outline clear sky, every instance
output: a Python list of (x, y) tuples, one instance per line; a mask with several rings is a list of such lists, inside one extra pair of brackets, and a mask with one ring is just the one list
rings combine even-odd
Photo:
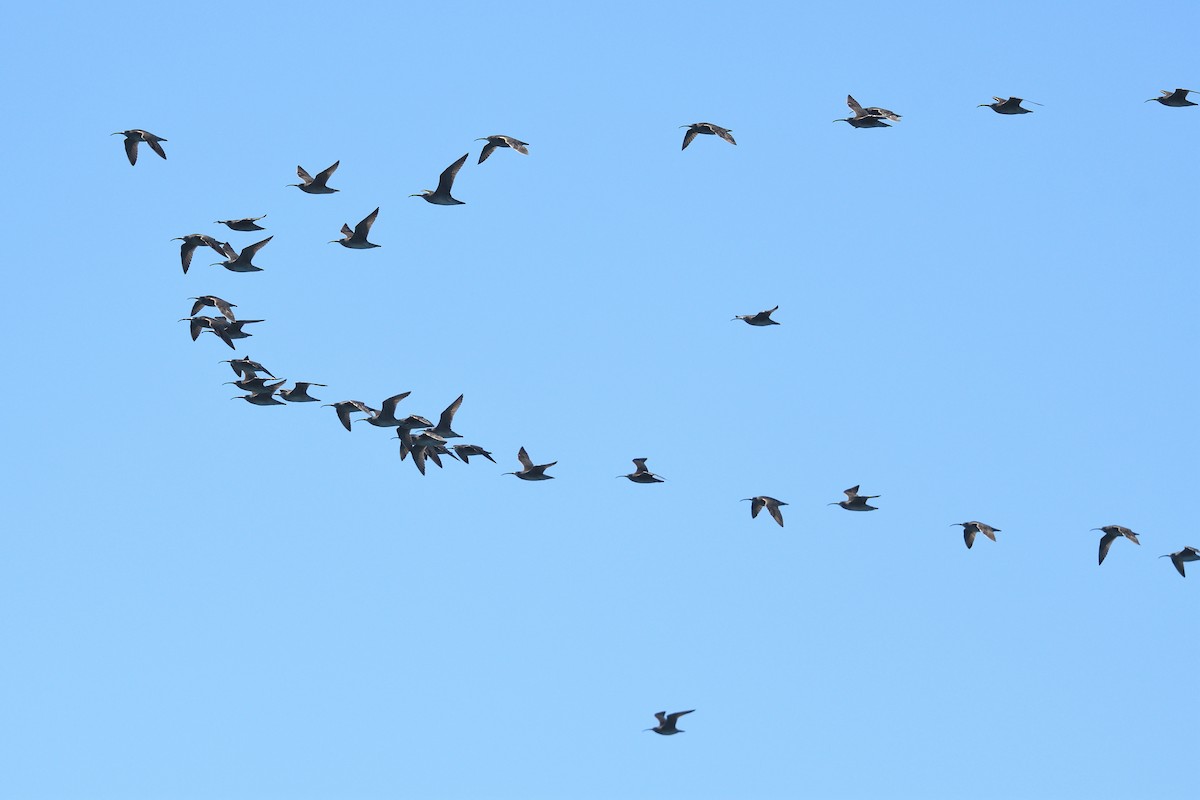
[[(1160, 555), (1200, 543), (1189, 509), (1197, 483), (1196, 232), (1200, 111), (1143, 102), (1165, 88), (1198, 87), (1195, 4), (962, 4), (496, 3), (212, 3), (181, 5), (18, 4), (9, 10), (0, 57), (6, 79), (5, 453), (0, 571), (0, 796), (22, 800), (168, 798), (1195, 798), (1200, 563), (1184, 581)], [(208, 333), (192, 343), (181, 319), (196, 294), (224, 296), (258, 324), (239, 349), (284, 378), (329, 384), (312, 393), (327, 402), (413, 392), (399, 410), (432, 417), (463, 392), (455, 429), (496, 456), (418, 474), (383, 429), (342, 429), (330, 408), (232, 403), (230, 351)], [(204, 249), (183, 276), (175, 236), (218, 233), (239, 248), (271, 234), (254, 274), (226, 273)], [(890, 130), (850, 129), (846, 93), (904, 115)], [(410, 198), (468, 150), (451, 208)], [(113, 131), (142, 127), (165, 138), (166, 162), (146, 149), (131, 168)], [(371, 252), (327, 243), (379, 205)], [(287, 185), (340, 159), (333, 196), (308, 196)], [(1098, 568), (1096, 527), (1114, 522), (1142, 533), (1142, 546), (1121, 539)], [(869, 515), (826, 506), (854, 483), (882, 497)], [(497, 132), (530, 142), (529, 157), (502, 149), (478, 166), (479, 138)], [(557, 479), (531, 484), (507, 475), (521, 445)], [(681, 153), (682, 126), (700, 120), (732, 128), (738, 146), (704, 135)], [(1036, 113), (1008, 118), (976, 106), (995, 95), (1028, 97)], [(694, 709), (673, 738), (646, 733), (656, 711)], [(786, 500), (784, 529), (740, 500), (761, 493)], [(1002, 530), (967, 551), (955, 523), (976, 518)], [(668, 481), (648, 487), (617, 479), (637, 456)], [(231, 233), (212, 220), (264, 214), (264, 234)], [(777, 328), (730, 321), (778, 304)]]

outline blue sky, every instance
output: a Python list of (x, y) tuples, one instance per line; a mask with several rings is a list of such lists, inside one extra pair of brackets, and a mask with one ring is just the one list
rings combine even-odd
[[(1182, 581), (1161, 554), (1199, 543), (1180, 495), (1196, 484), (1193, 237), (1200, 111), (1142, 102), (1163, 89), (1197, 86), (1192, 3), (1115, 8), (859, 3), (801, 9), (707, 3), (354, 6), (210, 3), (200, 7), (17, 7), (0, 58), (9, 81), (7, 335), (5, 555), (0, 560), (0, 795), (27, 798), (1192, 797), (1196, 718), (1197, 575)], [(227, 347), (180, 324), (196, 294), (218, 294), (261, 323), (239, 349), (328, 402), (413, 392), (399, 410), (432, 417), (463, 392), (454, 428), (498, 458), (417, 474), (381, 429), (343, 430), (329, 408), (234, 403)], [(228, 274), (202, 249), (185, 277), (172, 236), (219, 233), (238, 248), (272, 234), (255, 274)], [(843, 126), (846, 93), (904, 115), (890, 131)], [(452, 209), (410, 198), (467, 150)], [(113, 131), (142, 127), (166, 138), (166, 162), (146, 150), (131, 168)], [(341, 159), (333, 196), (307, 196), (285, 185)], [(371, 252), (327, 244), (379, 205)], [(1096, 527), (1113, 522), (1142, 533), (1141, 547), (1122, 539), (1098, 568)], [(557, 480), (529, 484), (506, 475), (523, 445)], [(501, 149), (477, 166), (478, 138), (496, 132), (530, 142), (530, 157)], [(682, 125), (700, 120), (732, 128), (737, 147), (705, 135), (681, 153)], [(873, 514), (826, 506), (854, 483), (881, 497)], [(678, 737), (644, 734), (656, 711), (692, 709)], [(762, 493), (786, 500), (784, 529), (739, 500)], [(975, 106), (1013, 94), (1045, 105), (1016, 118)], [(953, 523), (973, 518), (1002, 529), (968, 551)], [(647, 487), (616, 480), (637, 456), (668, 481)], [(266, 214), (264, 234), (229, 233), (211, 220)], [(752, 328), (729, 319), (779, 304), (778, 327)]]

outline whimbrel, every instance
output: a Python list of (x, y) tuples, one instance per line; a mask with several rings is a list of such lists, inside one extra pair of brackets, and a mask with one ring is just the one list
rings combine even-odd
[(851, 117), (837, 119), (833, 121), (844, 121), (856, 128), (866, 128), (891, 127), (884, 119), (899, 121), (901, 116), (889, 110), (877, 107), (863, 107), (851, 96), (847, 94), (847, 104), (854, 113)]
[(260, 249), (273, 239), (273, 235), (259, 242), (247, 246), (238, 254), (230, 248), (225, 261), (221, 262), (215, 262), (211, 265), (221, 265), (230, 271), (242, 273), (247, 272), (262, 271), (262, 269), (252, 264), (252, 259)]
[(538, 465), (533, 464), (524, 447), (520, 447), (517, 457), (523, 468), (520, 472), (508, 472), (502, 474), (512, 474), (523, 480), (532, 481), (537, 481), (553, 479), (555, 477), (544, 474), (544, 471), (550, 467), (554, 466), (557, 462), (551, 462), (546, 464)]
[(847, 510), (854, 511), (864, 511), (877, 510), (877, 508), (867, 504), (867, 500), (876, 498), (880, 496), (861, 496), (857, 493), (860, 487), (857, 485), (844, 491), (847, 496), (847, 500), (826, 504), (829, 505), (838, 505)]
[(376, 414), (376, 410), (371, 408), (361, 401), (350, 400), (327, 404), (323, 404), (322, 407), (334, 407), (339, 420), (347, 431), (351, 431), (351, 421), (350, 414), (357, 411), (369, 414)]
[(261, 406), (278, 405), (284, 405), (284, 403), (274, 397), (274, 388), (269, 391), (260, 392), (236, 397), (230, 399), (243, 399), (252, 404)]
[(1108, 525), (1090, 530), (1101, 531), (1104, 533), (1100, 541), (1099, 548), (1099, 558), (1098, 563), (1102, 564), (1106, 557), (1114, 541), (1120, 537), (1124, 536), (1139, 545), (1138, 534), (1126, 527), (1117, 525)]
[(1184, 563), (1200, 560), (1200, 549), (1190, 546), (1185, 546), (1182, 550), (1177, 552), (1159, 557), (1169, 557), (1177, 570), (1181, 576), (1186, 577)]
[(1190, 93), (1196, 93), (1195, 90), (1183, 89), (1176, 89), (1172, 92), (1165, 90), (1161, 90), (1162, 96), (1149, 99), (1144, 102), (1156, 101), (1165, 106), (1174, 107), (1184, 107), (1197, 105), (1197, 103), (1191, 101), (1186, 97)]
[(488, 142), (482, 150), (477, 163), (482, 164), (492, 153), (497, 147), (508, 147), (524, 155), (528, 155), (528, 143), (521, 141), (509, 136), (501, 135), (493, 135), (474, 140), (479, 141), (483, 140)]
[(678, 126), (682, 128), (688, 128), (683, 140), (681, 150), (685, 150), (698, 134), (716, 135), (731, 144), (736, 146), (736, 142), (732, 136), (730, 130), (707, 122), (700, 122), (689, 125)]
[(189, 328), (192, 341), (196, 341), (200, 334), (206, 329), (211, 331), (232, 349), (236, 349), (226, 327), (218, 324), (218, 320), (227, 325), (228, 321), (223, 318), (217, 318), (205, 316), (192, 316), (178, 320), (190, 322)]
[(275, 376), (260, 363), (252, 360), (247, 357), (237, 359), (222, 360), (220, 363), (229, 363), (236, 375), (247, 377), (253, 377), (253, 373), (262, 372), (274, 378)]
[(765, 507), (777, 523), (782, 527), (784, 526), (783, 518), (779, 507), (789, 504), (768, 496), (757, 496), (757, 497), (742, 499), (752, 503), (751, 509), (752, 519), (757, 517), (758, 513)]
[(463, 437), (452, 430), (451, 426), (453, 418), (463, 401), (465, 395), (461, 395), (454, 401), (441, 413), (438, 423), (430, 432), (439, 436), (444, 439), (459, 438)]
[(464, 203), (452, 197), (451, 192), (454, 180), (469, 154), (468, 152), (448, 167), (441, 173), (437, 189), (433, 191), (425, 190), (418, 194), (413, 194), (409, 197), (421, 197), (431, 204), (444, 205), (455, 205)]
[(232, 230), (240, 232), (251, 232), (265, 229), (263, 227), (256, 224), (258, 220), (265, 218), (266, 214), (259, 217), (245, 218), (230, 220), (223, 220), (217, 221), (213, 224), (224, 224)]
[(379, 212), (379, 207), (358, 223), (352, 231), (347, 224), (343, 224), (341, 231), (343, 238), (338, 240), (331, 240), (330, 244), (336, 242), (347, 248), (354, 249), (368, 249), (380, 247), (380, 245), (371, 243), (367, 240), (371, 227), (375, 221)]
[(195, 302), (190, 313), (194, 317), (203, 307), (215, 307), (225, 318), (231, 322), (235, 321), (235, 316), (231, 309), (237, 306), (216, 296), (208, 295), (207, 296), (191, 297)]
[[(234, 385), (241, 390), (252, 393), (262, 393), (268, 391), (267, 385), (269, 380), (275, 380), (271, 378), (256, 376), (242, 378), (232, 382), (225, 382), (221, 385)], [(279, 381), (269, 391), (274, 391), (277, 387), (281, 386), (285, 381)]]
[(183, 273), (187, 274), (195, 250), (201, 246), (208, 246), (227, 259), (231, 255), (226, 249), (226, 245), (215, 238), (202, 234), (189, 234), (182, 237), (174, 237), (172, 241), (179, 240), (183, 241), (180, 250)]
[(375, 427), (396, 427), (400, 426), (400, 420), (395, 417), (395, 412), (399, 402), (409, 396), (412, 392), (405, 392), (386, 398), (383, 402), (379, 411), (372, 410), (372, 415), (364, 420)]
[(748, 324), (754, 326), (762, 326), (777, 325), (782, 324), (771, 319), (771, 314), (775, 312), (779, 307), (778, 305), (773, 308), (753, 314), (736, 316), (730, 321), (743, 320)]
[(680, 717), (687, 714), (693, 713), (694, 709), (685, 711), (675, 712), (669, 715), (664, 711), (656, 712), (655, 717), (659, 720), (659, 725), (655, 727), (646, 729), (642, 732), (649, 731), (653, 731), (661, 735), (672, 735), (686, 731), (677, 728), (677, 722)]
[(629, 474), (617, 476), (626, 478), (633, 482), (642, 484), (659, 483), (665, 481), (661, 477), (649, 471), (646, 465), (647, 458), (634, 458), (632, 461), (636, 468), (634, 472)]
[(297, 165), (297, 174), (303, 183), (287, 185), (297, 187), (302, 191), (309, 194), (329, 194), (341, 191), (327, 186), (327, 182), (340, 165), (340, 159), (313, 178), (302, 166)]
[(496, 463), (491, 453), (480, 446), (476, 445), (453, 445), (452, 449), (459, 458), (465, 463), (469, 463), (469, 456), (481, 456), (486, 458), (493, 463)]
[(130, 165), (135, 165), (138, 157), (138, 143), (143, 142), (148, 144), (154, 152), (164, 159), (168, 158), (159, 142), (168, 141), (140, 128), (116, 132), (110, 135), (125, 135), (124, 146)]
[(318, 398), (311, 397), (308, 393), (308, 387), (315, 386), (325, 387), (327, 385), (311, 382), (295, 381), (292, 389), (280, 389), (279, 394), (285, 401), (292, 402), (319, 402)]
[(995, 533), (1001, 530), (977, 521), (968, 521), (970, 522), (956, 523), (951, 525), (952, 527), (957, 525), (963, 527), (964, 540), (967, 548), (972, 548), (974, 542), (977, 534), (981, 533), (994, 542), (996, 541)]
[(1033, 113), (1032, 110), (1021, 107), (1021, 102), (1030, 102), (1036, 105), (1043, 105), (1032, 101), (1026, 101), (1021, 98), (1014, 97), (1010, 97), (1006, 99), (994, 96), (995, 102), (990, 104), (980, 104), (976, 107), (989, 107), (997, 113), (1007, 115), (1016, 115), (1020, 114)]
[(253, 335), (242, 330), (244, 325), (263, 322), (265, 320), (238, 320), (230, 321), (222, 316), (218, 318), (211, 318), (213, 321), (209, 327), (215, 334), (219, 330), (225, 334), (229, 339), (242, 339), (251, 337)]

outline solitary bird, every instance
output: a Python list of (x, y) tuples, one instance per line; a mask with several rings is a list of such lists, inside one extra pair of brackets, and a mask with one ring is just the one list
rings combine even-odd
[(187, 274), (195, 250), (201, 246), (208, 246), (227, 259), (231, 254), (227, 249), (227, 245), (212, 237), (202, 234), (189, 234), (182, 237), (174, 237), (172, 241), (178, 240), (183, 241), (180, 251), (183, 273)]
[(1180, 574), (1181, 576), (1186, 577), (1184, 563), (1194, 561), (1200, 560), (1200, 549), (1190, 546), (1186, 546), (1180, 551), (1162, 556), (1171, 558), (1172, 563)]
[(863, 107), (851, 96), (847, 94), (847, 104), (853, 112), (853, 116), (846, 118), (840, 118), (833, 121), (844, 121), (856, 128), (866, 128), (891, 127), (884, 119), (899, 121), (901, 116), (889, 110), (877, 107)]
[(126, 154), (131, 165), (135, 165), (138, 157), (138, 143), (144, 142), (163, 159), (167, 158), (165, 152), (159, 143), (167, 140), (142, 129), (133, 129), (110, 134), (126, 136), (124, 143)]
[(327, 182), (340, 165), (340, 159), (313, 178), (302, 166), (297, 165), (297, 174), (303, 183), (287, 185), (299, 187), (301, 191), (310, 194), (329, 194), (341, 191), (327, 186)]
[(351, 431), (351, 423), (350, 414), (357, 411), (370, 414), (375, 414), (376, 410), (371, 408), (361, 401), (351, 400), (327, 404), (323, 404), (322, 407), (334, 407), (339, 420), (347, 431)]
[(452, 197), (451, 192), (454, 180), (469, 154), (468, 152), (448, 167), (441, 173), (437, 189), (433, 191), (427, 189), (418, 194), (413, 194), (409, 197), (421, 197), (431, 204), (444, 205), (455, 205), (464, 203)]
[(1099, 558), (1098, 563), (1102, 564), (1106, 557), (1114, 541), (1120, 537), (1124, 536), (1139, 545), (1138, 534), (1126, 527), (1117, 525), (1107, 525), (1100, 528), (1091, 529), (1105, 533), (1100, 540), (1099, 549)]
[(337, 240), (331, 240), (330, 244), (336, 242), (347, 248), (354, 249), (368, 249), (381, 247), (367, 240), (371, 227), (379, 213), (379, 207), (358, 223), (352, 231), (347, 223), (342, 225), (341, 232), (344, 238)]
[(476, 445), (453, 445), (452, 448), (455, 454), (465, 463), (469, 463), (469, 456), (481, 456), (494, 463), (496, 463), (491, 453), (480, 446)]
[(757, 497), (742, 499), (752, 503), (751, 508), (752, 519), (757, 517), (760, 511), (765, 507), (769, 512), (775, 521), (782, 527), (784, 526), (783, 518), (779, 507), (789, 504), (768, 496), (757, 496)]
[(251, 377), (257, 372), (262, 372), (273, 378), (275, 377), (262, 364), (247, 357), (237, 359), (222, 360), (220, 363), (229, 363), (234, 372), (240, 376)]
[(501, 135), (493, 135), (474, 140), (489, 142), (483, 147), (477, 163), (482, 164), (492, 153), (497, 147), (508, 147), (524, 155), (528, 155), (528, 143), (521, 141), (509, 136)]
[(736, 146), (736, 142), (732, 136), (730, 130), (707, 122), (700, 122), (689, 125), (678, 126), (682, 128), (688, 128), (683, 140), (681, 150), (685, 150), (698, 134), (716, 135), (731, 144)]
[(997, 113), (1007, 115), (1015, 115), (1020, 114), (1033, 113), (1031, 109), (1026, 109), (1021, 106), (1021, 102), (1030, 102), (1036, 105), (1043, 105), (1032, 101), (1026, 101), (1021, 98), (1014, 97), (1010, 97), (1006, 99), (994, 96), (995, 102), (990, 104), (980, 104), (976, 107), (989, 107)]
[[(1190, 93), (1196, 93), (1195, 90), (1183, 89), (1177, 88), (1172, 92), (1165, 90), (1161, 90), (1162, 96), (1149, 99), (1144, 102), (1156, 101), (1165, 106), (1174, 107), (1194, 106), (1198, 104), (1191, 101), (1186, 97)], [(133, 158), (131, 155), (131, 164)], [(127, 150), (129, 146), (127, 142)]]
[(977, 521), (969, 521), (971, 522), (956, 523), (951, 525), (952, 527), (956, 525), (963, 527), (964, 540), (967, 548), (972, 548), (974, 542), (977, 534), (981, 533), (994, 542), (996, 541), (995, 533), (1001, 530)]
[(325, 387), (327, 385), (311, 382), (307, 382), (295, 381), (292, 389), (280, 389), (279, 392), (280, 397), (289, 402), (319, 402), (319, 399), (313, 397), (308, 394), (308, 387), (315, 386)]
[(762, 311), (755, 314), (743, 315), (734, 316), (730, 321), (743, 320), (748, 324), (754, 326), (762, 326), (777, 325), (782, 324), (771, 319), (771, 314), (775, 312), (779, 307), (778, 305), (768, 310)]
[(235, 316), (232, 309), (237, 306), (216, 296), (209, 295), (189, 298), (195, 301), (190, 314), (194, 317), (203, 307), (214, 307), (230, 322), (235, 321)]
[(854, 511), (864, 511), (877, 510), (877, 508), (867, 504), (867, 500), (876, 498), (880, 496), (861, 496), (857, 493), (860, 487), (857, 485), (844, 491), (848, 500), (826, 504), (829, 505), (838, 505), (847, 510)]
[(246, 246), (239, 254), (230, 247), (226, 252), (226, 260), (222, 262), (215, 262), (211, 265), (220, 265), (233, 272), (245, 272), (264, 271), (260, 268), (252, 264), (252, 259), (260, 249), (273, 239), (273, 235), (259, 242)]
[(538, 465), (533, 464), (524, 447), (520, 448), (517, 457), (523, 468), (521, 471), (504, 473), (514, 475), (523, 480), (536, 481), (553, 479), (555, 477), (544, 474), (545, 470), (555, 465), (558, 462), (551, 462), (546, 464)]
[(232, 230), (240, 232), (251, 232), (264, 229), (263, 227), (256, 224), (258, 220), (264, 219), (266, 214), (259, 217), (245, 218), (230, 220), (223, 220), (217, 221), (213, 224), (224, 224)]
[(631, 460), (636, 466), (635, 472), (615, 477), (624, 477), (635, 483), (647, 484), (665, 482), (661, 477), (649, 471), (646, 465), (647, 458), (635, 458)]
[(676, 728), (679, 717), (688, 714), (693, 713), (694, 709), (685, 711), (675, 712), (669, 715), (664, 711), (656, 712), (655, 717), (659, 720), (659, 725), (655, 727), (646, 729), (642, 732), (649, 731), (653, 731), (661, 735), (672, 735), (686, 731)]

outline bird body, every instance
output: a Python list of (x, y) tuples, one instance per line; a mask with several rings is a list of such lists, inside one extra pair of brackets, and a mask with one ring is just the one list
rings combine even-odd
[(1114, 541), (1123, 536), (1139, 545), (1138, 534), (1126, 527), (1117, 525), (1107, 525), (1100, 528), (1093, 529), (1104, 533), (1100, 541), (1098, 563), (1102, 564), (1106, 557)]
[(327, 186), (327, 182), (340, 165), (340, 160), (318, 173), (314, 179), (302, 166), (297, 165), (297, 174), (303, 183), (288, 185), (297, 187), (302, 191), (309, 194), (331, 194), (340, 191)]
[(782, 324), (771, 319), (771, 314), (775, 312), (779, 307), (778, 305), (773, 308), (753, 314), (736, 316), (730, 320), (742, 320), (752, 326), (762, 326), (777, 325)]
[(371, 243), (367, 240), (370, 230), (380, 212), (378, 207), (358, 223), (352, 231), (347, 223), (343, 225), (341, 231), (343, 238), (339, 240), (331, 240), (331, 243), (336, 242), (347, 248), (354, 249), (368, 249), (380, 247), (380, 245)]
[(994, 97), (994, 103), (988, 104), (980, 104), (976, 107), (989, 107), (997, 113), (1005, 115), (1016, 115), (1029, 113), (1033, 113), (1031, 109), (1023, 108), (1020, 104), (1023, 102), (1034, 102), (1032, 101), (1025, 101), (1021, 98), (1013, 97), (1006, 98)]
[(544, 474), (546, 469), (555, 465), (558, 462), (551, 462), (546, 464), (538, 465), (533, 464), (524, 447), (521, 447), (517, 456), (519, 461), (523, 467), (522, 471), (505, 473), (514, 475), (523, 480), (532, 481), (550, 480), (555, 477)]
[(237, 306), (216, 296), (208, 295), (207, 296), (191, 297), (195, 302), (190, 313), (194, 316), (205, 307), (212, 307), (216, 309), (230, 322), (235, 321), (235, 316), (232, 309)]
[(646, 465), (647, 458), (635, 458), (631, 460), (636, 466), (635, 472), (615, 477), (624, 477), (635, 483), (646, 484), (658, 483), (665, 482), (662, 478), (649, 471)]
[(234, 359), (224, 360), (219, 363), (229, 363), (236, 375), (247, 377), (252, 377), (257, 372), (262, 372), (273, 378), (275, 377), (259, 362), (244, 357), (240, 359)]
[(655, 717), (659, 720), (659, 725), (652, 728), (644, 729), (647, 731), (653, 731), (661, 735), (672, 735), (686, 731), (677, 728), (677, 722), (680, 717), (687, 714), (693, 713), (695, 709), (668, 714), (664, 711), (656, 712)]
[(1182, 550), (1159, 557), (1169, 557), (1176, 569), (1182, 577), (1186, 577), (1184, 563), (1200, 560), (1200, 549), (1190, 546), (1185, 546)]
[(265, 239), (251, 245), (246, 246), (239, 254), (226, 246), (226, 260), (222, 262), (217, 262), (213, 264), (223, 266), (229, 271), (242, 273), (247, 272), (264, 271), (259, 267), (253, 265), (252, 260), (259, 250), (272, 240), (274, 236), (270, 236)]
[(766, 508), (775, 521), (783, 528), (784, 523), (780, 507), (789, 504), (768, 496), (755, 496), (757, 497), (742, 499), (752, 503), (751, 508), (752, 519), (756, 517), (763, 508)]
[(452, 448), (455, 454), (465, 463), (469, 463), (469, 456), (481, 456), (494, 463), (496, 463), (491, 453), (480, 446), (476, 445), (453, 445)]
[(265, 218), (266, 214), (258, 217), (216, 221), (214, 224), (224, 224), (233, 231), (244, 232), (251, 232), (265, 229), (263, 227), (256, 224), (258, 220)]
[(351, 431), (351, 421), (350, 414), (356, 411), (369, 414), (376, 414), (376, 410), (371, 408), (361, 401), (351, 400), (349, 401), (341, 401), (329, 404), (323, 404), (323, 407), (333, 407), (341, 423), (347, 431)]
[(847, 510), (854, 511), (866, 511), (877, 510), (877, 507), (871, 506), (867, 504), (867, 500), (876, 498), (880, 496), (863, 496), (858, 494), (859, 486), (857, 485), (844, 491), (847, 496), (847, 500), (826, 504), (829, 505), (838, 505)]
[(226, 244), (204, 234), (189, 234), (182, 237), (174, 237), (172, 241), (179, 240), (183, 241), (180, 250), (183, 273), (187, 274), (195, 250), (201, 246), (208, 246), (222, 256), (228, 258), (232, 257), (232, 253)]
[(138, 157), (138, 144), (144, 142), (150, 146), (152, 150), (165, 160), (167, 156), (159, 143), (168, 140), (141, 129), (132, 129), (115, 133), (110, 135), (125, 135), (124, 145), (127, 157), (131, 165), (135, 165)]
[(863, 107), (851, 96), (847, 94), (847, 104), (853, 112), (853, 116), (834, 120), (847, 122), (854, 128), (867, 128), (892, 127), (885, 120), (899, 121), (901, 116), (889, 110), (877, 107)]
[(1187, 96), (1190, 93), (1196, 93), (1192, 90), (1178, 88), (1173, 91), (1161, 90), (1162, 96), (1149, 99), (1144, 102), (1156, 101), (1165, 106), (1172, 107), (1184, 107), (1197, 105), (1197, 103), (1189, 100)]
[(681, 149), (685, 150), (697, 135), (703, 134), (708, 135), (716, 135), (731, 144), (736, 146), (736, 142), (731, 134), (731, 130), (706, 122), (700, 122), (689, 125), (679, 126), (682, 128), (688, 128), (683, 140)]
[(280, 389), (279, 392), (280, 397), (289, 402), (319, 402), (319, 399), (311, 397), (308, 393), (308, 387), (315, 386), (325, 387), (327, 385), (311, 382), (306, 382), (296, 381), (291, 389)]
[(994, 542), (997, 541), (995, 535), (1000, 529), (995, 528), (984, 523), (976, 521), (957, 523), (950, 525), (953, 526), (957, 525), (963, 527), (964, 539), (967, 549), (972, 548), (974, 542), (977, 534), (981, 533)]
[(401, 421), (395, 417), (395, 412), (399, 402), (409, 396), (412, 392), (404, 392), (385, 399), (382, 403), (380, 411), (371, 410), (371, 416), (363, 420), (376, 427), (398, 427)]
[(442, 205), (456, 205), (465, 203), (452, 197), (451, 192), (455, 178), (470, 153), (467, 153), (448, 167), (440, 175), (437, 190), (424, 190), (420, 193), (410, 195), (410, 197), (421, 197), (431, 204)]
[(487, 144), (483, 147), (477, 163), (482, 164), (492, 153), (497, 147), (508, 147), (524, 155), (528, 155), (528, 143), (523, 142), (512, 137), (503, 135), (493, 135), (474, 140), (476, 141), (487, 141)]

